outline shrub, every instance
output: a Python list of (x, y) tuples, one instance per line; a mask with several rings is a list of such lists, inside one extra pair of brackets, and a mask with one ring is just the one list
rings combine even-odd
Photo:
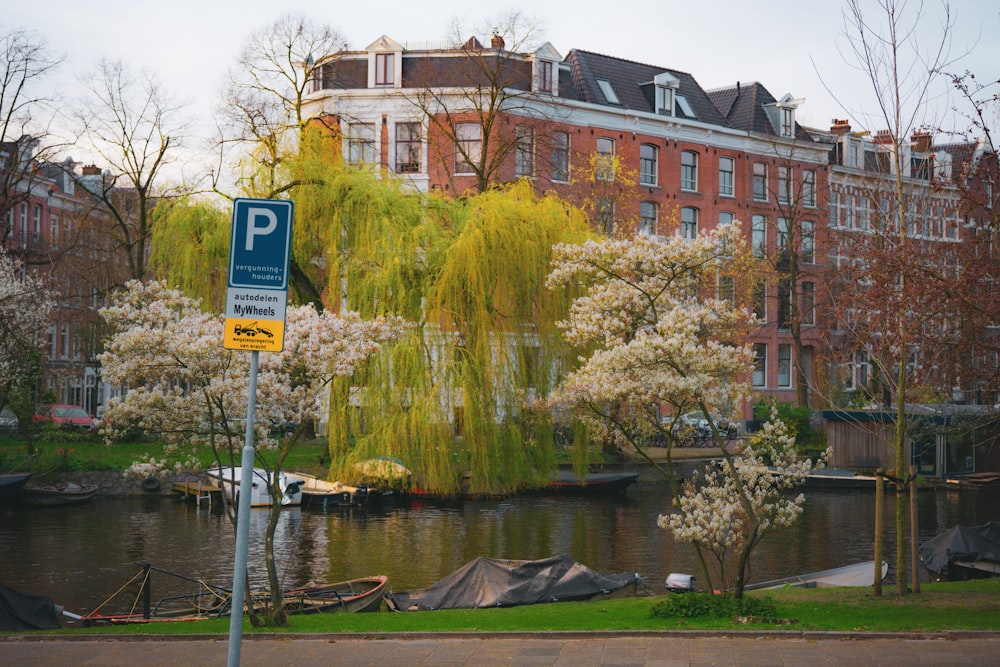
[(748, 616), (772, 618), (776, 616), (776, 606), (771, 596), (734, 598), (729, 596), (706, 593), (680, 593), (666, 596), (652, 606), (650, 613), (652, 617), (679, 618)]

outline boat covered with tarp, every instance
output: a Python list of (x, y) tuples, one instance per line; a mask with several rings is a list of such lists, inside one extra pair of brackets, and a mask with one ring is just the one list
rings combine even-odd
[(62, 610), (47, 596), (29, 594), (17, 591), (0, 583), (0, 631), (15, 631), (57, 629), (61, 627), (58, 617)]
[(632, 572), (609, 574), (594, 571), (565, 554), (538, 560), (516, 560), (479, 557), (429, 587), (405, 592), (386, 593), (385, 599), (391, 610), (402, 611), (503, 607), (565, 601), (587, 600), (599, 595), (607, 595), (641, 583), (639, 575)]
[(927, 570), (937, 576), (949, 580), (962, 580), (1000, 576), (1000, 522), (991, 521), (980, 525), (967, 526), (957, 525), (919, 545), (919, 554)]

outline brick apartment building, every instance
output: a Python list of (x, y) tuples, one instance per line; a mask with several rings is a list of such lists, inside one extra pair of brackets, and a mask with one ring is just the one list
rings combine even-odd
[(17, 178), (4, 179), (10, 186), (5, 196), (6, 209), (0, 229), (4, 250), (21, 265), (23, 272), (31, 271), (42, 277), (55, 296), (47, 330), (39, 333), (43, 358), (43, 374), (36, 393), (39, 399), (49, 393), (57, 403), (80, 405), (93, 415), (103, 402), (98, 359), (103, 331), (97, 309), (102, 306), (108, 289), (122, 283), (122, 265), (106, 232), (107, 218), (97, 200), (87, 188), (89, 181), (102, 178), (100, 169), (93, 166), (78, 167), (70, 158), (58, 163), (36, 160), (33, 153), (37, 142), (28, 136), (0, 146), (0, 165)]
[[(768, 260), (773, 270), (754, 287), (754, 309), (766, 322), (753, 337), (758, 362), (752, 377), (755, 390), (783, 401), (797, 401), (797, 388), (821, 379), (824, 355), (816, 295), (828, 252), (825, 235), (830, 143), (806, 131), (795, 120), (801, 101), (788, 94), (777, 100), (758, 82), (705, 91), (691, 74), (579, 50), (561, 56), (549, 43), (525, 55), (506, 51), (498, 38), (487, 48), (473, 39), (458, 49), (408, 50), (384, 35), (363, 51), (342, 53), (320, 62), (306, 114), (339, 120), (345, 160), (397, 173), (419, 191), (436, 189), (455, 194), (528, 176), (539, 191), (552, 191), (577, 204), (591, 203), (595, 225), (611, 234), (688, 235), (723, 224), (740, 223), (758, 256)], [(732, 285), (719, 285), (720, 294), (732, 292)], [(497, 161), (482, 151), (504, 154)]]

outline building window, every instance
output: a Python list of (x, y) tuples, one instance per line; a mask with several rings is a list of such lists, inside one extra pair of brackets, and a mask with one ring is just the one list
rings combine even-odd
[(778, 201), (782, 204), (787, 204), (792, 201), (791, 178), (792, 175), (790, 167), (781, 166), (778, 170)]
[(802, 194), (802, 198), (804, 206), (812, 207), (816, 207), (816, 191), (815, 187), (816, 177), (816, 172), (812, 170), (803, 170)]
[(754, 358), (754, 364), (752, 378), (752, 383), (754, 387), (766, 387), (767, 345), (762, 343), (758, 343), (753, 346)]
[(640, 147), (640, 182), (642, 185), (653, 186), (657, 186), (658, 158), (658, 148), (650, 144), (642, 144)]
[(475, 173), (474, 165), (478, 165), (481, 155), (481, 126), (477, 123), (458, 123), (455, 127), (456, 145), (455, 174), (470, 174)]
[(839, 197), (839, 193), (835, 192), (831, 192), (829, 195), (829, 226), (832, 228), (839, 228), (840, 224)]
[(733, 276), (723, 275), (718, 276), (717, 295), (718, 300), (728, 303), (730, 306), (735, 307), (735, 281)]
[(761, 323), (767, 323), (766, 295), (767, 291), (767, 284), (765, 280), (759, 279), (754, 281), (752, 286), (751, 301), (752, 311), (755, 318)]
[(783, 279), (778, 282), (777, 289), (777, 325), (779, 329), (787, 330), (791, 328), (791, 311), (792, 301), (794, 294), (788, 279)]
[(354, 123), (349, 125), (347, 140), (348, 149), (347, 162), (353, 165), (375, 164), (375, 125), (371, 123)]
[(767, 229), (767, 220), (765, 216), (761, 215), (753, 215), (751, 229), (751, 241), (753, 256), (760, 258), (765, 257), (766, 253)]
[(777, 230), (776, 247), (779, 252), (787, 248), (790, 238), (790, 232), (789, 219), (784, 217), (779, 217), (777, 220)]
[(754, 163), (753, 168), (753, 199), (760, 201), (768, 201), (767, 182), (767, 165), (763, 163)]
[(394, 84), (394, 71), (395, 53), (377, 53), (375, 56), (375, 64), (376, 68), (375, 75), (375, 84), (378, 86), (390, 86)]
[(42, 215), (42, 209), (41, 205), (35, 204), (33, 211), (33, 232), (32, 241), (37, 244), (41, 241)]
[(569, 134), (565, 132), (553, 132), (552, 137), (552, 180), (560, 182), (569, 182)]
[(603, 230), (606, 235), (610, 237), (614, 235), (615, 223), (614, 216), (615, 210), (613, 197), (600, 197), (597, 202), (596, 209), (596, 220), (597, 226)]
[(689, 207), (683, 207), (681, 210), (681, 235), (684, 239), (695, 240), (698, 234), (698, 222), (699, 212), (697, 208)]
[(596, 171), (595, 176), (598, 181), (611, 182), (615, 181), (615, 168), (614, 164), (615, 148), (615, 143), (613, 139), (603, 137), (599, 137), (596, 141)]
[(794, 135), (794, 108), (788, 107), (784, 107), (780, 109), (781, 119), (781, 132), (782, 136), (790, 137)]
[(640, 234), (649, 237), (655, 237), (658, 233), (658, 206), (653, 202), (645, 201), (640, 203)]
[(555, 71), (554, 62), (546, 60), (540, 60), (537, 62), (538, 84), (537, 90), (540, 92), (551, 93), (555, 93), (555, 78), (554, 73)]
[(691, 151), (683, 151), (681, 157), (681, 189), (689, 191), (697, 191), (698, 187), (698, 154)]
[(656, 107), (657, 113), (661, 115), (674, 116), (674, 90), (670, 87), (656, 85)]
[(734, 162), (733, 158), (727, 157), (721, 157), (719, 160), (719, 192), (720, 196), (734, 196)]
[(418, 173), (421, 168), (421, 124), (417, 122), (405, 122), (395, 124), (395, 172), (400, 173)]
[(620, 105), (620, 101), (609, 81), (602, 79), (595, 79), (598, 85), (607, 102), (613, 105)]
[(784, 388), (791, 387), (791, 367), (792, 365), (791, 344), (779, 344), (778, 349), (778, 386)]
[(802, 323), (808, 325), (815, 325), (815, 284), (812, 282), (803, 282), (801, 290), (802, 294), (801, 299), (801, 311)]
[(805, 220), (801, 224), (801, 237), (800, 250), (801, 260), (805, 263), (815, 263), (815, 224), (813, 221)]
[(50, 243), (52, 249), (58, 249), (59, 245), (59, 228), (60, 222), (59, 217), (50, 213)]
[(24, 202), (21, 206), (20, 225), (20, 242), (21, 246), (27, 246), (29, 237), (28, 232), (28, 204)]
[(517, 127), (516, 132), (515, 173), (516, 177), (532, 177), (534, 170), (534, 136), (532, 128), (522, 127)]

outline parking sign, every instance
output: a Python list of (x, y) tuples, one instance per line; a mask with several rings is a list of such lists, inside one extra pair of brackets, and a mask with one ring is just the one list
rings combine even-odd
[(290, 252), (293, 205), (292, 201), (239, 198), (234, 201), (228, 287), (287, 290), (287, 280)]
[(241, 198), (234, 201), (224, 341), (224, 348), (251, 351), (282, 351), (283, 345), (293, 212), (292, 201)]

